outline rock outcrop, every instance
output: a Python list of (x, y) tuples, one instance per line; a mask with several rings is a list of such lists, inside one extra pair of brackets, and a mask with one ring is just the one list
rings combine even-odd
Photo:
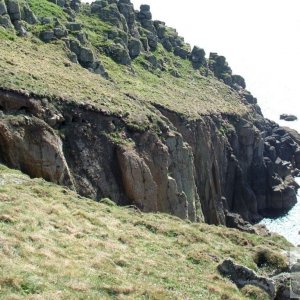
[(229, 278), (233, 282), (240, 288), (241, 288), (247, 285), (253, 285), (258, 287), (262, 289), (269, 295), (271, 299), (274, 299), (276, 293), (275, 286), (273, 281), (265, 277), (259, 276), (252, 270), (244, 266), (239, 265), (234, 263), (231, 259), (225, 259), (218, 267), (218, 269), (221, 274)]

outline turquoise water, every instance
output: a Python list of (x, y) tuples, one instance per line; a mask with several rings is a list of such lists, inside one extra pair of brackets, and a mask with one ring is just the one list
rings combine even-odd
[[(298, 194), (298, 203), (285, 215), (279, 218), (275, 219), (271, 219), (267, 218), (261, 221), (260, 224), (265, 224), (270, 231), (278, 233), (282, 235), (289, 241), (295, 245), (300, 245), (300, 234), (299, 236), (300, 228), (300, 197)], [(297, 181), (300, 185), (300, 178), (297, 178)]]
[[(298, 203), (285, 215), (279, 218), (275, 219), (269, 219), (267, 218), (261, 221), (260, 224), (265, 224), (269, 230), (278, 233), (282, 235), (289, 241), (295, 245), (300, 245), (300, 199), (299, 188), (298, 197)], [(295, 129), (300, 133), (300, 110), (296, 104), (296, 106), (290, 105), (289, 101), (283, 102), (277, 102), (275, 106), (274, 103), (259, 103), (265, 116), (266, 117), (277, 122), (282, 126), (286, 126)], [(298, 118), (298, 120), (294, 122), (288, 122), (279, 120), (280, 113), (290, 113), (295, 114)], [(300, 178), (296, 178), (297, 181), (300, 185)]]

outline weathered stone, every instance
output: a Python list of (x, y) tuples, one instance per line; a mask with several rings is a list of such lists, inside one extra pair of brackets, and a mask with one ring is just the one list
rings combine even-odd
[(22, 20), (21, 19), (21, 14), (20, 7), (18, 1), (14, 0), (9, 0), (6, 2), (7, 8), (8, 14), (9, 14), (12, 21)]
[(80, 31), (82, 28), (82, 24), (75, 22), (69, 22), (67, 23), (66, 24), (66, 28), (72, 32), (76, 31)]
[(175, 46), (174, 53), (174, 54), (182, 58), (183, 59), (184, 59), (188, 58), (190, 54), (190, 50), (188, 49), (182, 48), (177, 46), (176, 48)]
[(67, 36), (68, 34), (67, 30), (63, 27), (62, 26), (60, 27), (55, 27), (53, 31), (56, 38), (60, 39)]
[(53, 40), (54, 38), (54, 34), (53, 30), (43, 30), (45, 31), (41, 31), (39, 37), (40, 35), (40, 39), (43, 41), (47, 43)]
[(86, 64), (93, 63), (95, 59), (94, 60), (94, 55), (91, 49), (85, 47), (81, 47), (79, 56), (78, 58), (81, 63)]
[(116, 62), (125, 65), (127, 65), (131, 63), (131, 59), (129, 55), (128, 50), (124, 48), (121, 44), (113, 44), (109, 46), (106, 49), (107, 54), (113, 58)]
[(142, 45), (141, 41), (137, 39), (131, 38), (128, 43), (128, 48), (130, 57), (133, 59), (140, 55), (142, 49)]
[(233, 84), (237, 84), (238, 85), (244, 89), (246, 88), (246, 85), (245, 80), (242, 76), (238, 75), (232, 75), (232, 82)]
[[(44, 122), (36, 118), (27, 117), (15, 122), (12, 118), (8, 117), (0, 121), (0, 133), (1, 157), (4, 162), (11, 167), (19, 169), (33, 177), (41, 177), (59, 184), (66, 185), (71, 187), (73, 186), (70, 172), (62, 151), (62, 143), (53, 130)], [(10, 125), (13, 121), (13, 130)]]
[(36, 24), (38, 22), (37, 18), (30, 8), (31, 7), (26, 6), (25, 5), (23, 9), (24, 13), (24, 18), (23, 16), (24, 21), (25, 21), (30, 24)]
[(205, 63), (205, 51), (202, 49), (196, 46), (194, 46), (193, 50), (192, 50), (190, 58), (192, 62), (194, 68), (200, 68), (202, 64), (203, 66)]
[(280, 117), (281, 120), (290, 121), (294, 121), (298, 119), (295, 115), (287, 114), (281, 114)]
[(14, 26), (18, 35), (23, 37), (27, 35), (28, 34), (22, 21), (15, 21), (14, 24)]
[(155, 50), (157, 48), (158, 42), (158, 37), (154, 34), (151, 32), (150, 31), (147, 35), (148, 43), (151, 50)]
[(7, 14), (7, 8), (5, 4), (4, 0), (0, 0), (0, 16)]
[(218, 265), (218, 269), (221, 274), (227, 277), (232, 281), (240, 288), (241, 288), (247, 285), (253, 285), (258, 287), (262, 289), (274, 300), (275, 294), (275, 286), (273, 281), (267, 278), (259, 276), (252, 270), (248, 268), (241, 265), (236, 264), (230, 259), (225, 259), (222, 263)]
[(12, 28), (10, 29), (14, 28), (13, 24), (11, 22), (9, 15), (3, 15), (1, 16), (0, 17), (0, 26), (3, 26), (5, 28)]

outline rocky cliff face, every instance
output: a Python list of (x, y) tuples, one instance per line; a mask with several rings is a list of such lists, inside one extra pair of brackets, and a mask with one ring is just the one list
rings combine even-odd
[[(89, 105), (77, 105), (56, 100), (51, 102), (35, 97), (2, 90), (0, 96), (0, 104), (2, 111), (0, 141), (0, 160), (12, 167), (18, 168), (34, 177), (41, 177), (77, 190), (82, 195), (99, 200), (106, 196), (121, 205), (135, 205), (144, 211), (158, 211), (174, 214), (180, 218), (217, 224), (226, 224), (226, 212), (236, 212), (249, 221), (255, 222), (264, 215), (281, 213), (295, 204), (297, 186), (292, 177), (292, 171), (297, 165), (296, 158), (299, 147), (285, 130), (257, 115), (258, 119), (254, 120), (225, 116), (204, 116), (191, 122), (171, 111), (157, 106), (157, 112), (163, 120), (163, 133), (160, 137), (153, 129), (143, 132), (135, 131), (127, 126), (122, 119), (104, 113)], [(112, 133), (121, 133), (117, 140)], [(130, 142), (123, 143), (122, 139)]]
[[(142, 5), (140, 11), (134, 11), (131, 1), (96, 1), (90, 5), (81, 5), (79, 1), (53, 1), (62, 8), (68, 19), (37, 17), (27, 3), (12, 0), (0, 1), (0, 25), (22, 36), (30, 36), (30, 26), (38, 25), (33, 31), (34, 37), (46, 43), (62, 42), (66, 56), (71, 62), (113, 81), (96, 53), (106, 55), (121, 65), (129, 65), (140, 56), (146, 57), (140, 64), (151, 73), (155, 69), (166, 72), (177, 78), (181, 76), (174, 64), (171, 70), (166, 68), (167, 61), (154, 54), (158, 47), (188, 62), (201, 78), (213, 78), (222, 82), (230, 92), (238, 98), (239, 104), (247, 107), (248, 114), (217, 113), (199, 114), (195, 119), (164, 105), (150, 102), (152, 113), (156, 114), (158, 120), (155, 127), (150, 117), (148, 127), (135, 129), (122, 114), (115, 114), (90, 104), (67, 101), (61, 97), (42, 96), (33, 93), (23, 92), (2, 88), (0, 92), (0, 161), (11, 167), (17, 168), (33, 177), (42, 177), (75, 190), (82, 195), (98, 200), (107, 196), (120, 205), (134, 205), (145, 212), (156, 211), (169, 213), (194, 222), (204, 221), (215, 224), (227, 224), (232, 212), (239, 214), (247, 221), (255, 222), (266, 215), (277, 215), (292, 207), (296, 202), (296, 192), (298, 187), (293, 178), (300, 166), (300, 147), (296, 135), (263, 118), (256, 100), (246, 88), (245, 80), (240, 75), (233, 75), (225, 57), (212, 53), (207, 61), (203, 49), (195, 46), (192, 50), (175, 31), (159, 21), (153, 21), (149, 5)], [(99, 26), (105, 24), (105, 30), (99, 29), (101, 41), (91, 42), (81, 23), (76, 21), (77, 13), (95, 17)], [(180, 90), (177, 99), (185, 96)], [(126, 94), (133, 101), (134, 96)], [(129, 71), (135, 76), (133, 68)], [(71, 65), (64, 61), (65, 66)]]

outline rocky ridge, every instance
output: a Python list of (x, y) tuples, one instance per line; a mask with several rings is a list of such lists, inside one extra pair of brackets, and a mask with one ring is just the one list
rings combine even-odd
[[(141, 64), (149, 73), (156, 69), (162, 72), (170, 72), (175, 77), (181, 77), (177, 69), (170, 70), (165, 67), (165, 62), (155, 55), (155, 51), (160, 47), (186, 61), (203, 76), (217, 78), (239, 95), (241, 101), (249, 110), (248, 115), (213, 114), (200, 116), (193, 120), (164, 106), (153, 103), (151, 108), (159, 117), (159, 127), (141, 131), (127, 123), (124, 117), (106, 112), (88, 104), (77, 104), (65, 101), (61, 98), (51, 99), (37, 95), (3, 88), (0, 94), (0, 105), (1, 111), (0, 156), (1, 162), (19, 169), (33, 177), (40, 177), (70, 187), (82, 195), (98, 200), (107, 196), (120, 205), (133, 204), (146, 212), (153, 211), (167, 212), (192, 221), (203, 221), (213, 224), (226, 224), (231, 212), (249, 222), (256, 222), (266, 215), (277, 215), (291, 208), (296, 202), (296, 192), (298, 187), (293, 178), (296, 169), (300, 167), (299, 157), (300, 146), (288, 132), (273, 122), (263, 118), (256, 100), (246, 88), (245, 80), (241, 76), (233, 74), (224, 57), (212, 52), (207, 60), (204, 50), (196, 46), (192, 49), (173, 29), (166, 26), (164, 22), (153, 21), (149, 5), (142, 5), (139, 11), (135, 11), (130, 1), (96, 1), (86, 6), (77, 1), (53, 1), (51, 8), (61, 7), (65, 14), (63, 18), (38, 16), (34, 12), (34, 0), (26, 1), (7, 0), (0, 2), (0, 23), (9, 32), (16, 32), (19, 36), (38, 38), (47, 43), (62, 41), (70, 61), (108, 79), (114, 80), (101, 62), (101, 55), (106, 55), (119, 64), (130, 66), (134, 60), (145, 57)], [(106, 26), (101, 32), (101, 42), (96, 44), (81, 22), (82, 15), (95, 17)]]

